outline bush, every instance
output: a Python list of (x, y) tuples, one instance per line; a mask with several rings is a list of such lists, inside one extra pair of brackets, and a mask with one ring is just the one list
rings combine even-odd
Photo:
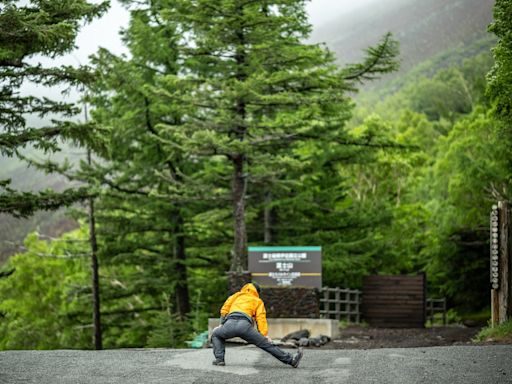
[(475, 337), (475, 341), (480, 342), (489, 341), (512, 342), (512, 319), (509, 320), (500, 325), (493, 327), (489, 325), (489, 326), (481, 330), (477, 336)]

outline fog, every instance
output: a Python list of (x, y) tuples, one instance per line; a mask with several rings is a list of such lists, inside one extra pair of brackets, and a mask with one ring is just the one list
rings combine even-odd
[[(82, 63), (86, 63), (90, 55), (96, 52), (100, 46), (106, 48), (115, 53), (119, 54), (128, 52), (123, 46), (119, 34), (120, 29), (127, 26), (129, 19), (129, 13), (115, 0), (111, 2), (111, 7), (106, 15), (90, 24), (84, 27), (78, 36), (76, 44), (77, 48), (70, 56), (63, 59), (66, 64), (74, 65), (78, 62)], [(307, 5), (307, 11), (314, 28), (318, 28), (341, 14), (349, 12), (375, 0), (312, 0)]]

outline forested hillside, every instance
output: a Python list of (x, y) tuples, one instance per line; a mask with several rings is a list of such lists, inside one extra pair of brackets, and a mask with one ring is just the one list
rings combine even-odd
[[(103, 345), (108, 348), (182, 346), (190, 336), (205, 329), (207, 317), (215, 316), (226, 292), (228, 270), (234, 273), (247, 269), (247, 245), (322, 245), (323, 254), (323, 282), (325, 286), (359, 288), (367, 274), (427, 274), (429, 296), (447, 298), (452, 319), (488, 310), (489, 208), (497, 199), (510, 200), (510, 68), (505, 58), (510, 51), (509, 0), (498, 1), (493, 36), (486, 31), (492, 11), (492, 1), (457, 1), (409, 2), (398, 0), (366, 9), (366, 13), (341, 24), (354, 33), (350, 39), (320, 31), (312, 38), (329, 37), (337, 56), (311, 41), (303, 4), (294, 0), (279, 1), (279, 7), (268, 7), (268, 1), (223, 2), (219, 9), (188, 0), (155, 2), (124, 0), (131, 10), (131, 20), (122, 37), (132, 56), (117, 56), (104, 49), (97, 51), (86, 87), (90, 116), (88, 140), (73, 140), (90, 154), (86, 160), (65, 165), (56, 158), (32, 166), (66, 175), (89, 191), (86, 210), (77, 207), (78, 228), (50, 241), (32, 232), (25, 240), (25, 251), (14, 255), (0, 268), (0, 349), (33, 348), (91, 348), (91, 308), (101, 303)], [(342, 44), (349, 53), (371, 46), (364, 57), (349, 57), (350, 66), (339, 65), (348, 56), (338, 49)], [(99, 260), (99, 278), (91, 284), (90, 255)], [(382, 79), (377, 90), (361, 90), (372, 79)], [(400, 57), (396, 39), (385, 31), (394, 30), (404, 53)], [(401, 77), (394, 79), (400, 59), (403, 63)]]
[(335, 53), (340, 63), (347, 63), (356, 62), (361, 59), (363, 50), (377, 41), (381, 35), (389, 31), (393, 32), (401, 47), (401, 69), (399, 73), (406, 72), (419, 63), (443, 51), (465, 46), (487, 35), (486, 28), (492, 19), (492, 7), (495, 0), (390, 0), (388, 1), (376, 1), (363, 5), (351, 12), (337, 17), (333, 16), (333, 20), (325, 25), (317, 28), (313, 31), (312, 40), (318, 42), (325, 42)]

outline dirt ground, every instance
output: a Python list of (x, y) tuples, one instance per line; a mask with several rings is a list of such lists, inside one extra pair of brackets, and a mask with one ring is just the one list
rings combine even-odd
[(326, 344), (320, 348), (333, 349), (359, 349), (392, 348), (423, 347), (436, 346), (463, 345), (473, 344), (472, 339), (481, 331), (479, 327), (456, 326), (443, 326), (419, 329), (392, 329), (361, 327), (349, 327), (341, 331), (341, 337)]

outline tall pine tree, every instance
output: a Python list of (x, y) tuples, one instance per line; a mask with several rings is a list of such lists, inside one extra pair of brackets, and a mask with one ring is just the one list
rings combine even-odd
[[(67, 66), (53, 67), (46, 67), (41, 64), (33, 64), (33, 58), (38, 55), (55, 58), (73, 50), (76, 36), (82, 24), (91, 21), (105, 12), (108, 6), (108, 1), (97, 4), (83, 0), (51, 0), (25, 1), (1, 0), (0, 6), (0, 154), (14, 157), (22, 147), (29, 145), (45, 151), (58, 151), (58, 139), (70, 139), (83, 142), (90, 136), (90, 127), (67, 121), (52, 121), (51, 125), (39, 129), (27, 125), (26, 116), (31, 114), (42, 118), (52, 115), (66, 118), (74, 115), (79, 111), (73, 104), (34, 95), (24, 95), (21, 91), (21, 87), (28, 82), (44, 86), (76, 86), (91, 80), (88, 71)], [(87, 196), (87, 189), (69, 189), (59, 194), (50, 190), (37, 193), (19, 192), (9, 187), (9, 180), (2, 180), (0, 184), (0, 212), (7, 213), (17, 216), (27, 216), (40, 209), (47, 210), (70, 204)]]
[[(174, 130), (181, 135), (184, 147), (191, 153), (209, 164), (208, 169), (218, 172), (217, 187), (229, 191), (233, 221), (233, 251), (230, 270), (239, 272), (247, 268), (247, 232), (246, 225), (248, 209), (254, 207), (256, 193), (263, 190), (267, 196), (277, 181), (286, 180), (292, 172), (297, 176), (292, 182), (300, 182), (299, 171), (302, 151), (309, 150), (312, 162), (318, 152), (331, 151), (337, 146), (345, 144), (347, 136), (343, 126), (350, 116), (351, 102), (347, 92), (355, 88), (356, 83), (396, 68), (397, 45), (388, 34), (379, 46), (369, 49), (367, 61), (342, 69), (335, 65), (333, 55), (321, 45), (305, 44), (311, 29), (305, 10), (306, 1), (288, 0), (227, 0), (218, 2), (179, 0), (166, 13), (166, 17), (176, 23), (183, 32), (177, 44), (181, 65), (177, 74), (166, 76), (168, 101), (179, 106), (186, 117), (179, 125), (165, 124), (166, 130)], [(226, 176), (230, 177), (230, 185), (226, 184)]]

